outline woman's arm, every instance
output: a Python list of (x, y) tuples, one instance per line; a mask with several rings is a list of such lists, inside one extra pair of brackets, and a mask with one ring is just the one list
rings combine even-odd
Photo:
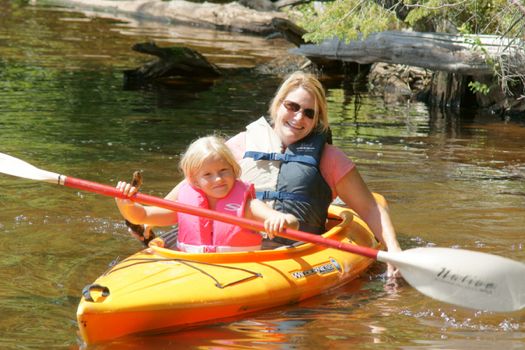
[[(341, 178), (336, 185), (337, 195), (366, 222), (378, 240), (383, 243), (388, 251), (401, 251), (391, 219), (387, 207), (377, 202), (356, 168), (354, 168)], [(393, 266), (389, 266), (388, 275), (391, 276), (395, 274), (395, 270)]]

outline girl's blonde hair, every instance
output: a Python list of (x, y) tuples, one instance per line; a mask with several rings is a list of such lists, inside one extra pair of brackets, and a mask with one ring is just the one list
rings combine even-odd
[(180, 161), (179, 165), (184, 174), (185, 178), (191, 181), (193, 176), (197, 173), (204, 163), (207, 160), (214, 157), (219, 157), (225, 160), (232, 168), (236, 179), (240, 177), (241, 169), (239, 165), (236, 161), (232, 153), (226, 144), (223, 138), (214, 135), (199, 138), (190, 144)]
[(300, 71), (296, 71), (289, 76), (281, 85), (271, 103), (268, 111), (273, 122), (274, 122), (277, 117), (277, 112), (280, 106), (290, 92), (298, 88), (302, 88), (310, 93), (314, 99), (314, 108), (315, 112), (314, 123), (323, 131), (327, 131), (329, 127), (326, 97), (324, 88), (317, 77), (312, 74)]

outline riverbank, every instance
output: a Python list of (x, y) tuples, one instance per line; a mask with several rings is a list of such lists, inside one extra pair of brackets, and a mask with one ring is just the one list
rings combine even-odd
[[(272, 54), (275, 58), (254, 69), (262, 73), (284, 74), (297, 69), (308, 69), (325, 74), (348, 74), (348, 65), (353, 62), (343, 62), (346, 58), (327, 58), (332, 54), (320, 52), (320, 56), (295, 57), (288, 51), (301, 42), (300, 35), (301, 29), (294, 26), (290, 18), (297, 15), (275, 10), (271, 3), (254, 7), (260, 10), (247, 7), (239, 2), (232, 2), (224, 4), (205, 3), (194, 3), (187, 1), (173, 1), (131, 0), (119, 1), (97, 0), (45, 0), (46, 3), (52, 3), (83, 11), (92, 16), (97, 15), (108, 17), (135, 19), (164, 23), (168, 26), (181, 23), (219, 30), (241, 32), (250, 35), (273, 37), (283, 35), (294, 44), (281, 53), (268, 45), (265, 49), (273, 49)], [(483, 113), (504, 119), (508, 117), (522, 115), (525, 110), (525, 101), (520, 94), (506, 94), (500, 87), (496, 78), (490, 73), (462, 73), (425, 69), (401, 63), (397, 64), (378, 62), (379, 58), (375, 62), (364, 64), (350, 72), (358, 75), (356, 79), (365, 80), (373, 93), (384, 97), (385, 103), (392, 104), (404, 103), (410, 101), (421, 101), (443, 109), (478, 109)], [(488, 92), (473, 88), (476, 84), (488, 87)], [(446, 60), (462, 57), (451, 52)], [(415, 61), (409, 54), (406, 62)], [(447, 62), (448, 66), (455, 67), (454, 62)], [(403, 51), (402, 47), (393, 48), (399, 52)], [(459, 39), (453, 37), (451, 45)], [(305, 51), (302, 47), (298, 50), (292, 50), (299, 52)], [(298, 37), (292, 40), (291, 33)], [(437, 68), (442, 62), (435, 62)], [(372, 43), (376, 52), (378, 48)], [(400, 31), (396, 36), (402, 36)], [(370, 71), (368, 75), (362, 73)], [(443, 56), (443, 51), (438, 56)]]

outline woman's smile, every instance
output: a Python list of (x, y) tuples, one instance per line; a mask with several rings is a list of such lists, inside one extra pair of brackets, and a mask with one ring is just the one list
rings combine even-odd
[(285, 124), (290, 127), (296, 130), (302, 130), (305, 128), (302, 126), (298, 125), (293, 121), (287, 121)]

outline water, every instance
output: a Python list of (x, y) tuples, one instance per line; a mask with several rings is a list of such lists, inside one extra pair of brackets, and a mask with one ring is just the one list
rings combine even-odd
[[(144, 170), (146, 193), (162, 196), (181, 178), (176, 164), (184, 147), (196, 137), (219, 131), (226, 136), (235, 134), (249, 122), (264, 113), (281, 77), (259, 73), (251, 68), (267, 62), (290, 46), (286, 42), (202, 29), (98, 17), (61, 8), (0, 0), (0, 149), (40, 168), (107, 184), (131, 177), (133, 170)], [(391, 107), (348, 82), (335, 79), (326, 82), (334, 140), (357, 164), (371, 189), (386, 195), (403, 248), (432, 245), (476, 250), (525, 261), (523, 228), (525, 224), (525, 155), (523, 149), (525, 130), (523, 119), (503, 121), (466, 111), (461, 116), (445, 115), (418, 103)], [(139, 243), (128, 237), (123, 222), (111, 198), (19, 178), (0, 176), (0, 349), (79, 348), (75, 313), (81, 289), (102, 273), (113, 259), (126, 256), (141, 248)], [(495, 314), (460, 309), (427, 298), (403, 282), (396, 288), (388, 287), (380, 277), (385, 268), (377, 263), (366, 276), (350, 285), (293, 306), (281, 308), (208, 327), (154, 337), (145, 337), (92, 347), (96, 349), (215, 349), (238, 348), (279, 349), (325, 348), (388, 349), (519, 349), (525, 346), (523, 313)], [(162, 46), (181, 44), (192, 46), (229, 73), (207, 88), (194, 84), (173, 87), (158, 85), (136, 90), (124, 89), (122, 71), (140, 66), (150, 58), (132, 51), (131, 45), (152, 39)]]

